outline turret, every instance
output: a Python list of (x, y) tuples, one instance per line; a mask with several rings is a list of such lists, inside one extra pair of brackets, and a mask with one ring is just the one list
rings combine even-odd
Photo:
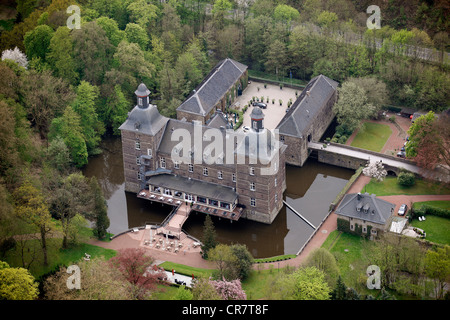
[(135, 93), (137, 97), (137, 106), (142, 109), (146, 109), (149, 105), (149, 96), (150, 92), (144, 83), (141, 83), (138, 87)]

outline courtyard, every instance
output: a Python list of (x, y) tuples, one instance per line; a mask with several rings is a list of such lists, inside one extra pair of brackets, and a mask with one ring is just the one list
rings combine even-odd
[[(254, 96), (267, 105), (267, 108), (262, 110), (265, 116), (264, 121), (264, 127), (268, 129), (275, 129), (285, 114), (290, 99), (292, 103), (297, 99), (296, 92), (300, 96), (301, 89), (297, 89), (285, 87), (281, 89), (278, 85), (266, 84), (262, 82), (250, 81), (248, 85), (240, 97), (239, 95), (233, 104), (232, 103), (231, 109), (235, 109), (242, 110), (251, 101)], [(253, 107), (249, 107), (244, 114), (244, 119), (243, 124), (240, 128), (241, 131), (245, 127), (251, 127), (250, 115)]]

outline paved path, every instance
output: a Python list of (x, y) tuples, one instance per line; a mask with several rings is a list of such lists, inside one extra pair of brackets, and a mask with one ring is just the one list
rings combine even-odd
[[(198, 249), (195, 251), (181, 252), (177, 254), (150, 248), (147, 246), (142, 245), (144, 235), (142, 230), (137, 233), (127, 233), (117, 237), (110, 242), (104, 242), (92, 239), (91, 244), (106, 248), (117, 250), (125, 248), (131, 248), (142, 247), (146, 249), (149, 255), (160, 262), (169, 261), (189, 266), (210, 269), (215, 269), (215, 263), (203, 259)], [(303, 263), (308, 255), (315, 249), (321, 247), (331, 232), (337, 229), (337, 214), (333, 211), (324, 222), (315, 235), (305, 247), (303, 251), (295, 258), (288, 260), (278, 262), (261, 264), (254, 264), (254, 269), (268, 269), (271, 265), (282, 268), (288, 266), (298, 267)], [(397, 195), (393, 196), (381, 196), (380, 198), (396, 204), (395, 213), (401, 204), (405, 203), (409, 205), (413, 202), (431, 201), (438, 200), (446, 200), (450, 201), (450, 195)], [(370, 182), (370, 178), (363, 175), (361, 175), (349, 189), (347, 193), (355, 193), (360, 192), (365, 185)]]

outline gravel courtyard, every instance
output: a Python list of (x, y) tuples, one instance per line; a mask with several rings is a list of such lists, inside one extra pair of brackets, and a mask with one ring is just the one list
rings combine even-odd
[[(237, 98), (231, 108), (239, 108), (241, 111), (244, 106), (248, 104), (252, 97), (257, 97), (260, 99), (264, 96), (264, 102), (267, 106), (267, 109), (262, 109), (265, 116), (264, 121), (264, 127), (268, 129), (275, 129), (278, 124), (283, 117), (285, 115), (289, 99), (292, 99), (293, 103), (296, 99), (295, 92), (301, 93), (301, 89), (295, 89), (284, 87), (282, 89), (277, 85), (267, 84), (266, 89), (263, 82), (252, 81), (243, 92), (243, 94)], [(253, 107), (249, 107), (245, 113), (243, 125), (240, 129), (241, 131), (244, 125), (250, 127), (250, 115)], [(279, 102), (280, 98), (282, 101), (282, 106)], [(275, 99), (275, 103), (272, 103), (272, 99)], [(269, 98), (269, 102), (267, 103), (267, 98)]]

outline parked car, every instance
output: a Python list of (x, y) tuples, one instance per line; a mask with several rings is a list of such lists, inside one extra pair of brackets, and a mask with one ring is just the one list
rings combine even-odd
[(400, 150), (403, 152), (405, 152), (405, 147), (402, 147)]
[(250, 130), (251, 129), (247, 126), (243, 126), (243, 131), (246, 132)]
[(402, 216), (406, 214), (405, 213), (407, 212), (407, 206), (406, 204), (402, 204), (399, 209), (398, 211), (398, 215)]
[(253, 106), (257, 106), (263, 109), (266, 109), (267, 107), (268, 106), (264, 103), (260, 102), (255, 102), (254, 101)]
[(397, 153), (397, 157), (405, 158), (406, 157), (406, 153), (403, 151), (401, 151)]

